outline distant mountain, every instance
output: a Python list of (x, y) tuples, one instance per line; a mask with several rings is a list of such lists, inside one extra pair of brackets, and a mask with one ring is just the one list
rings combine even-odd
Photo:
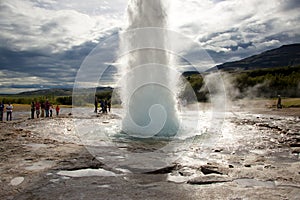
[[(22, 92), (16, 95), (33, 96), (52, 96), (50, 95), (59, 96), (72, 96), (73, 90), (73, 88), (52, 88), (50, 89), (37, 90), (35, 91)], [(113, 89), (112, 87), (97, 87), (97, 92), (110, 91), (114, 90)], [(85, 89), (83, 90), (88, 90), (86, 89)], [(95, 90), (93, 89), (92, 89), (90, 90)]]
[(22, 92), (17, 95), (21, 95), (28, 96), (34, 95), (39, 96), (46, 96), (50, 95), (61, 96), (68, 96), (72, 95), (72, 90), (74, 89), (70, 88), (66, 88), (64, 89), (58, 88), (54, 88), (50, 89), (44, 89), (32, 91)]
[(257, 55), (254, 55), (250, 57), (243, 59), (239, 61), (229, 62), (219, 65), (215, 66), (219, 69), (226, 70), (224, 71), (237, 70), (248, 70), (264, 68), (270, 68), (288, 66), (295, 66), (300, 65), (300, 43), (296, 44), (284, 45), (278, 48), (266, 51)]

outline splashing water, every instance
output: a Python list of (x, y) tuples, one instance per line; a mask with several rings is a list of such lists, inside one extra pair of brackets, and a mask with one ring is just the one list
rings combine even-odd
[[(178, 77), (173, 68), (169, 66), (174, 66), (172, 55), (162, 48), (152, 48), (136, 49), (143, 43), (151, 44), (154, 47), (163, 45), (163, 47), (169, 45), (168, 36), (164, 31), (167, 26), (168, 19), (166, 6), (167, 8), (166, 0), (130, 0), (128, 6), (127, 12), (128, 18), (128, 24), (126, 30), (126, 37), (121, 37), (121, 45), (122, 51), (127, 53), (124, 57), (124, 64), (122, 74), (125, 77), (122, 84), (121, 95), (123, 106), (125, 109), (125, 113), (122, 124), (122, 130), (128, 134), (136, 137), (147, 138), (155, 136), (175, 136), (179, 128), (179, 122), (178, 113), (176, 108), (177, 84)], [(142, 34), (135, 34), (138, 33), (131, 30), (143, 29)], [(151, 31), (152, 28), (161, 29), (161, 31)]]

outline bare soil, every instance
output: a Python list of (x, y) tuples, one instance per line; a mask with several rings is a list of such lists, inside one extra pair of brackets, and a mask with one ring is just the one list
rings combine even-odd
[[(38, 126), (45, 122), (54, 123), (69, 131), (68, 124), (69, 116), (65, 115), (55, 118), (30, 120), (26, 119), (0, 123), (0, 175), (0, 199), (14, 199), (19, 200), (28, 199), (300, 199), (300, 112), (300, 108), (292, 108), (276, 109), (270, 106), (270, 101), (258, 100), (260, 101), (247, 101), (236, 102), (227, 106), (233, 114), (228, 120), (234, 130), (239, 130), (246, 135), (240, 135), (232, 146), (222, 146), (222, 142), (214, 147), (200, 147), (196, 146), (190, 149), (191, 159), (195, 159), (192, 164), (183, 161), (179, 161), (166, 168), (147, 173), (133, 172), (125, 173), (109, 167), (106, 163), (94, 158), (83, 145), (73, 142), (69, 142), (47, 137), (41, 132), (32, 131), (31, 127)], [(71, 177), (58, 175), (60, 170), (72, 171), (80, 169), (100, 169), (110, 170), (118, 175), (112, 177), (106, 176)], [(16, 110), (27, 110), (27, 107), (15, 106)], [(206, 157), (199, 157), (203, 152)]]

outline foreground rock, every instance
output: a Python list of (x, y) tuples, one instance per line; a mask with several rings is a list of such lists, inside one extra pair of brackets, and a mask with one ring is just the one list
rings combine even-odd
[(206, 176), (201, 176), (193, 178), (192, 179), (187, 181), (188, 184), (193, 184), (202, 185), (211, 184), (220, 183), (229, 182), (233, 180), (227, 176), (215, 175), (208, 175)]

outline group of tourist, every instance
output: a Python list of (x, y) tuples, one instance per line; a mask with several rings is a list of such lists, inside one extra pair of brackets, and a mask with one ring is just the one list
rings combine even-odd
[[(42, 117), (52, 117), (53, 115), (53, 107), (51, 103), (47, 100), (45, 101), (47, 102), (34, 102), (34, 100), (31, 104), (31, 119), (34, 119), (35, 113), (37, 118)], [(58, 116), (60, 111), (60, 109), (59, 105), (56, 105), (55, 109), (56, 113), (56, 116)]]
[[(100, 100), (100, 106), (101, 110), (100, 108), (99, 113), (103, 113), (106, 114), (111, 111), (111, 100), (101, 99)], [(95, 104), (95, 108), (94, 112), (97, 113), (98, 111), (98, 107), (99, 103), (98, 98), (99, 97), (95, 96), (95, 101), (94, 106)]]
[[(42, 117), (52, 117), (53, 113), (53, 107), (51, 103), (47, 100), (45, 101), (47, 102), (32, 102), (31, 105), (31, 119), (34, 119), (36, 113), (36, 116), (37, 118)], [(4, 121), (3, 117), (5, 110), (7, 114), (6, 120), (8, 121), (12, 121), (12, 119), (13, 105), (10, 103), (9, 102), (5, 108), (5, 106), (3, 102), (0, 102), (0, 121)], [(58, 116), (60, 111), (60, 109), (59, 105), (56, 105), (55, 109), (56, 113), (56, 116)]]
[(11, 103), (8, 103), (6, 107), (5, 106), (2, 101), (0, 104), (0, 121), (4, 121), (3, 120), (4, 109), (6, 109), (7, 117), (7, 121), (11, 121), (12, 119), (12, 113), (13, 107)]

